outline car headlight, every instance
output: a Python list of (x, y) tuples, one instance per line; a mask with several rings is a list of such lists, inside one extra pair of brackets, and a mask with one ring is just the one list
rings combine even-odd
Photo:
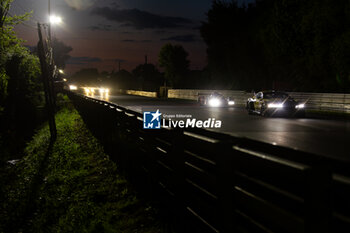
[(209, 99), (209, 103), (208, 101), (209, 106), (213, 107), (217, 107), (221, 105), (221, 100), (217, 98), (213, 98)]
[(69, 89), (72, 90), (77, 90), (78, 89), (77, 86), (73, 85), (69, 85)]
[(283, 108), (283, 103), (270, 103), (269, 105), (268, 103), (268, 108)]
[(299, 104), (295, 106), (296, 109), (300, 109), (305, 107), (305, 104)]
[(228, 103), (228, 105), (234, 105), (236, 103), (232, 100), (229, 100)]

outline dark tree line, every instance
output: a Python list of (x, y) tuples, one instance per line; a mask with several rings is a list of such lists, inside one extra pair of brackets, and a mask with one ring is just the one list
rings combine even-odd
[(89, 69), (82, 69), (69, 78), (70, 81), (80, 86), (109, 86), (114, 89), (132, 89), (150, 91), (159, 91), (160, 86), (167, 85), (165, 86), (176, 88), (194, 88), (201, 87), (203, 83), (203, 80), (208, 79), (207, 74), (208, 72), (194, 71), (189, 70), (189, 65), (188, 54), (181, 45), (173, 45), (169, 43), (162, 47), (159, 53), (159, 63), (160, 67), (164, 68), (164, 72), (160, 72), (155, 65), (147, 63), (138, 65), (130, 72), (123, 70), (116, 72), (112, 71), (111, 73), (106, 72), (106, 71), (99, 73), (97, 69), (93, 68)]
[(100, 72), (95, 68), (82, 69), (74, 74), (69, 78), (70, 82), (78, 85), (79, 86), (92, 86), (109, 87), (113, 89), (113, 90), (118, 89), (130, 89), (152, 91), (158, 91), (160, 86), (163, 85), (164, 80), (163, 76), (153, 64), (140, 64), (131, 72), (123, 69), (117, 72), (116, 71), (108, 72), (104, 71)]
[(201, 34), (208, 48), (208, 68), (211, 74), (211, 86), (220, 88), (227, 87), (234, 89), (264, 89), (277, 88), (302, 91), (329, 91), (350, 92), (350, 2), (346, 0), (259, 0), (247, 6), (238, 6), (236, 1), (228, 2), (215, 0), (207, 15), (207, 21), (202, 23)]

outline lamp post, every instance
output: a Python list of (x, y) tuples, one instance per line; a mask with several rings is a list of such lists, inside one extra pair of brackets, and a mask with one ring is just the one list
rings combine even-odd
[[(49, 125), (51, 137), (51, 143), (55, 140), (57, 136), (57, 132), (55, 120), (55, 98), (53, 78), (57, 71), (56, 67), (53, 60), (53, 55), (51, 39), (51, 24), (58, 24), (62, 21), (60, 17), (51, 14), (50, 5), (50, 0), (48, 0), (48, 7), (49, 19), (47, 24), (40, 24), (38, 21), (38, 34), (39, 38), (38, 47), (38, 53), (40, 61), (42, 74), (42, 79), (44, 86), (45, 98), (46, 106), (48, 113)], [(41, 30), (42, 26), (47, 26), (48, 30), (48, 37), (46, 42), (43, 38)]]
[(51, 0), (48, 0), (48, 14), (49, 18), (48, 23), (48, 38), (51, 42), (51, 25), (54, 24), (52, 25), (56, 24), (60, 24), (62, 21), (61, 17), (55, 15), (51, 15)]

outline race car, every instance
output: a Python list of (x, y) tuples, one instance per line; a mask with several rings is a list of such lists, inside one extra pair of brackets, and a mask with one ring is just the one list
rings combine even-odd
[(233, 106), (235, 103), (233, 99), (224, 97), (223, 95), (217, 92), (214, 92), (209, 95), (202, 94), (198, 94), (198, 103), (201, 105), (213, 107), (222, 107)]
[(305, 103), (300, 103), (296, 101), (290, 96), (286, 92), (270, 91), (262, 91), (255, 94), (252, 98), (248, 98), (246, 105), (246, 108), (249, 114), (255, 113), (264, 116), (277, 116), (281, 115), (288, 116), (296, 116), (303, 117), (305, 114)]

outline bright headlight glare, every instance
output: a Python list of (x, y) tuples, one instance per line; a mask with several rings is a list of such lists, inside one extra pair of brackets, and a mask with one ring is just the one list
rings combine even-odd
[(77, 90), (77, 86), (73, 85), (69, 85), (69, 89), (72, 90)]
[(306, 106), (303, 104), (299, 104), (295, 106), (295, 108), (300, 109), (300, 108), (304, 108)]
[(283, 103), (270, 103), (272, 104), (268, 104), (268, 108), (283, 108)]
[(231, 100), (232, 101), (228, 101), (228, 105), (234, 105), (235, 103), (235, 102)]
[(220, 99), (216, 98), (211, 98), (209, 101), (209, 106), (213, 107), (217, 107), (221, 105), (221, 103)]

